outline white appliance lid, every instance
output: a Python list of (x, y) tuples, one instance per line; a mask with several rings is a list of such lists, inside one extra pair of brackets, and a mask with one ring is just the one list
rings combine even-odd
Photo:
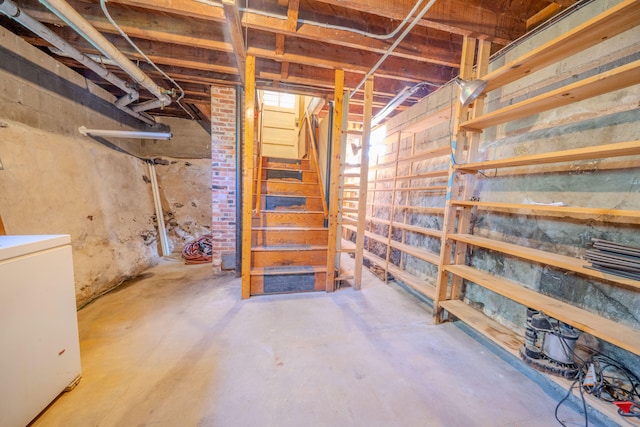
[(70, 244), (71, 240), (70, 235), (14, 235), (0, 236), (0, 261), (60, 246)]

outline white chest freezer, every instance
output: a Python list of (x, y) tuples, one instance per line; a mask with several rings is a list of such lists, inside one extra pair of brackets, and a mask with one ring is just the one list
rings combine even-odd
[(0, 236), (0, 427), (24, 427), (64, 390), (79, 380), (81, 371), (72, 255), (69, 235), (38, 235), (34, 236)]

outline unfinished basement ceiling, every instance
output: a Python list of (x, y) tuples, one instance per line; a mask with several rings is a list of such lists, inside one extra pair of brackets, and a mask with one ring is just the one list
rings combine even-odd
[[(105, 5), (113, 19), (146, 55), (150, 58), (184, 90), (183, 104), (188, 113), (175, 103), (162, 109), (149, 110), (150, 114), (208, 119), (210, 115), (209, 85), (242, 85), (242, 80), (238, 65), (242, 52), (234, 51), (233, 36), (246, 42), (246, 54), (256, 56), (256, 86), (260, 89), (273, 89), (330, 99), (333, 95), (335, 69), (345, 69), (345, 88), (353, 89), (403, 32), (406, 25), (393, 37), (384, 40), (369, 36), (392, 33), (409, 14), (417, 3), (412, 0), (225, 0), (227, 15), (232, 16), (236, 8), (241, 22), (235, 26), (228, 22), (222, 2), (214, 0), (108, 0)], [(405, 88), (424, 82), (443, 84), (458, 74), (462, 40), (465, 35), (492, 41), (494, 52), (579, 1), (570, 0), (437, 0), (375, 73), (374, 96), (374, 114)], [(173, 84), (165, 79), (132, 48), (105, 17), (99, 0), (68, 0), (69, 4), (78, 11), (130, 59), (134, 61), (162, 87), (173, 88)], [(14, 0), (22, 10), (42, 23), (82, 52), (97, 55), (98, 51), (36, 0)], [(124, 94), (121, 89), (111, 85), (72, 59), (50, 52), (48, 43), (0, 13), (0, 24), (47, 52), (64, 64), (78, 71), (119, 98)], [(362, 121), (362, 91), (353, 97), (350, 107), (350, 121)], [(404, 110), (435, 88), (424, 85), (397, 110)], [(126, 81), (132, 80), (117, 68), (103, 64)], [(141, 90), (141, 100), (154, 99), (146, 90)], [(430, 2), (422, 0), (414, 16)]]

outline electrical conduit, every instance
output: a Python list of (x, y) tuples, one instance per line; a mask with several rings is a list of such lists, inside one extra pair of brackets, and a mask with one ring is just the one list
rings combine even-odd
[(432, 7), (436, 0), (430, 0), (428, 4), (424, 7), (409, 25), (390, 47), (384, 55), (380, 59), (364, 77), (360, 83), (354, 88), (349, 97), (352, 98), (353, 96), (366, 81), (373, 74), (400, 43), (413, 28), (422, 18), (429, 10)]

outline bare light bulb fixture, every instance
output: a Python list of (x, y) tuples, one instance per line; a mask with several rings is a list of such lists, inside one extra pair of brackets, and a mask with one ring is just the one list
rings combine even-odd
[(479, 79), (475, 80), (464, 80), (457, 77), (454, 81), (460, 88), (460, 101), (462, 105), (466, 107), (476, 99), (483, 91), (487, 85), (488, 82)]

